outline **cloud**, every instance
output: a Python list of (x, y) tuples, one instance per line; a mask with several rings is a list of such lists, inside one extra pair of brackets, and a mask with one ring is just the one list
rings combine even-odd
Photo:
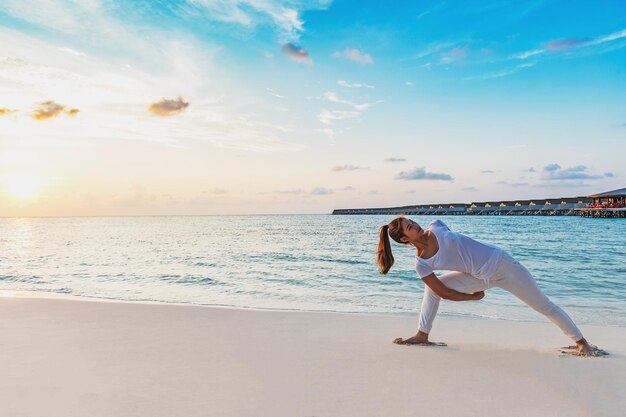
[(362, 113), (358, 111), (348, 111), (328, 110), (324, 109), (318, 114), (318, 118), (323, 124), (330, 125), (334, 123), (334, 121), (340, 120), (344, 120), (359, 117)]
[(523, 169), (522, 171), (524, 172), (528, 172), (533, 173), (537, 171), (532, 167), (531, 167), (527, 169)]
[(0, 117), (3, 116), (8, 115), (12, 113), (17, 112), (17, 110), (13, 109), (4, 108), (0, 108)]
[(300, 0), (239, 0), (235, 1), (195, 0), (190, 0), (179, 7), (180, 13), (189, 16), (198, 11), (204, 12), (202, 17), (214, 21), (224, 22), (230, 24), (238, 24), (249, 29), (258, 25), (269, 25), (274, 27), (282, 40), (296, 40), (304, 31), (304, 22), (300, 16), (305, 10), (321, 10), (327, 8), (331, 1), (325, 0), (306, 1)]
[(38, 104), (38, 107), (35, 108), (31, 115), (32, 118), (38, 120), (45, 120), (57, 117), (63, 114), (65, 114), (72, 117), (79, 113), (79, 109), (75, 108), (69, 108), (65, 105), (61, 105), (53, 101), (46, 101)]
[(543, 172), (544, 171), (552, 172), (561, 169), (561, 166), (557, 164), (549, 164), (543, 168)]
[(538, 62), (531, 62), (527, 63), (523, 63), (512, 68), (502, 70), (474, 77), (467, 77), (466, 80), (483, 80), (499, 78), (507, 76), (515, 73), (521, 70), (521, 69), (530, 68), (536, 65)]
[(352, 191), (357, 190), (354, 187), (350, 186), (346, 186), (342, 188), (341, 187), (340, 191)]
[(528, 58), (543, 54), (545, 51), (542, 49), (537, 49), (533, 50), (527, 51), (513, 55), (513, 59), (514, 58), (522, 60), (528, 59)]
[(68, 47), (58, 47), (59, 50), (75, 56), (86, 56), (86, 54), (82, 52), (72, 49)]
[(269, 88), (267, 88), (267, 90), (271, 96), (281, 99), (284, 99), (287, 98), (283, 95), (276, 93), (273, 89)]
[(466, 59), (469, 54), (469, 47), (464, 46), (462, 47), (456, 47), (446, 52), (440, 54), (441, 60), (442, 63), (446, 64), (459, 61)]
[(406, 81), (405, 84), (406, 86), (410, 87), (414, 86), (414, 83), (410, 81)]
[(362, 83), (350, 83), (344, 80), (339, 80), (338, 79), (337, 84), (338, 85), (345, 88), (366, 88), (371, 89), (376, 88), (372, 85), (370, 85)]
[(492, 174), (496, 172), (492, 170), (488, 170), (488, 169), (486, 170), (481, 170), (480, 173), (487, 174)]
[(575, 48), (579, 46), (584, 45), (587, 41), (576, 38), (566, 38), (564, 39), (553, 40), (546, 43), (546, 49), (550, 51), (563, 51)]
[(596, 175), (587, 173), (587, 167), (583, 165), (579, 165), (563, 169), (559, 164), (549, 164), (543, 168), (541, 176), (542, 181), (543, 180), (594, 180), (612, 176), (612, 174), (608, 175)]
[(608, 172), (603, 175), (608, 178), (613, 178), (614, 176), (615, 175), (611, 172)]
[(365, 167), (350, 165), (339, 165), (331, 168), (331, 171), (336, 172), (345, 171), (364, 170), (370, 169), (368, 168), (370, 167)]
[(332, 189), (330, 189), (322, 187), (316, 187), (309, 193), (312, 195), (327, 195), (332, 194), (334, 193)]
[[(511, 56), (511, 58), (523, 60), (533, 57), (537, 57), (548, 52), (556, 53), (577, 50), (587, 49), (592, 47), (604, 45), (619, 40), (626, 38), (626, 29), (612, 33), (611, 34), (595, 38), (584, 39), (574, 38), (575, 37), (551, 40), (545, 43), (544, 48), (539, 48), (515, 54)], [(624, 43), (614, 46), (621, 47), (625, 45)]]
[(395, 179), (402, 180), (434, 180), (453, 181), (453, 178), (449, 174), (441, 173), (436, 173), (426, 172), (425, 167), (420, 167), (410, 171), (406, 171), (401, 172), (396, 175)]
[(390, 157), (385, 159), (385, 162), (404, 162), (407, 160), (404, 158), (400, 158)]
[(463, 191), (479, 191), (474, 187), (467, 187), (460, 189)]
[(290, 59), (297, 62), (305, 64), (312, 64), (313, 62), (308, 53), (306, 49), (302, 48), (290, 43), (287, 43), (282, 46), (281, 51), (284, 54)]
[(335, 58), (340, 58), (342, 57), (351, 60), (360, 64), (374, 64), (374, 60), (370, 54), (366, 53), (362, 53), (357, 49), (353, 49), (347, 48), (342, 52), (337, 51), (331, 55)]
[(368, 103), (358, 104), (344, 99), (340, 99), (337, 94), (331, 91), (323, 92), (323, 98), (328, 101), (340, 104), (348, 105), (361, 112), (377, 104), (384, 102), (383, 100), (379, 100), (373, 103)]
[(379, 100), (373, 103), (364, 103), (360, 104), (351, 102), (351, 101), (339, 98), (337, 94), (331, 91), (328, 91), (323, 93), (322, 97), (318, 97), (317, 100), (322, 98), (333, 103), (346, 105), (352, 107), (354, 111), (333, 110), (323, 109), (318, 115), (318, 119), (323, 123), (330, 126), (334, 121), (355, 118), (359, 117), (362, 113), (362, 112), (375, 105), (384, 102), (383, 100)]
[(157, 102), (151, 104), (148, 109), (149, 111), (158, 116), (170, 116), (181, 113), (186, 110), (190, 103), (184, 101), (182, 97), (179, 96), (177, 99), (166, 99), (164, 98)]

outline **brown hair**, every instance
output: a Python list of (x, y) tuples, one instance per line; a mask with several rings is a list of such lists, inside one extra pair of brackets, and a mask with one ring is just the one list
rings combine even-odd
[(401, 226), (401, 221), (403, 217), (398, 217), (390, 222), (388, 225), (385, 225), (380, 228), (380, 233), (377, 254), (377, 261), (379, 268), (379, 272), (382, 274), (386, 274), (390, 269), (394, 263), (394, 258), (392, 252), (389, 236), (398, 243), (404, 243), (399, 240), (404, 236), (403, 230)]

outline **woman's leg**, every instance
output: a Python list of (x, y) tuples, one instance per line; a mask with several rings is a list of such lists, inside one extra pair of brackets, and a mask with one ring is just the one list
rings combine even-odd
[[(448, 288), (461, 292), (470, 294), (488, 289), (487, 284), (483, 280), (462, 272), (453, 271), (438, 277), (444, 284)], [(420, 313), (419, 324), (419, 331), (427, 334), (431, 330), (433, 322), (438, 310), (439, 303), (441, 298), (426, 285)]]
[(499, 276), (493, 283), (493, 285), (507, 290), (536, 311), (544, 315), (555, 324), (569, 337), (575, 341), (580, 341), (583, 337), (581, 332), (567, 313), (554, 303), (541, 291), (532, 275), (527, 268), (517, 261), (512, 258), (502, 260), (503, 264), (499, 272)]

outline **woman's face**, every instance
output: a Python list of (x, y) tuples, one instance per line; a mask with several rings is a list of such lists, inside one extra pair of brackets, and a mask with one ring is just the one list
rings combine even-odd
[(420, 241), (425, 234), (424, 230), (423, 230), (419, 224), (407, 218), (403, 218), (401, 222), (404, 236), (400, 240), (404, 243), (415, 242)]

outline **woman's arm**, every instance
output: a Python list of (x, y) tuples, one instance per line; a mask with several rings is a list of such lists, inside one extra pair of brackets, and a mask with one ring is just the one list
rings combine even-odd
[(468, 294), (456, 291), (445, 286), (445, 284), (438, 279), (436, 275), (433, 273), (421, 279), (434, 292), (440, 297), (447, 300), (458, 301), (479, 300), (484, 297), (484, 291), (477, 292), (472, 294)]

